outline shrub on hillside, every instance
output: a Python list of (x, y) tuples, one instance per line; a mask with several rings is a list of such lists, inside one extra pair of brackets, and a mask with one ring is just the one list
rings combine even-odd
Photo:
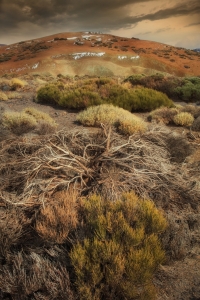
[(98, 300), (109, 299), (155, 299), (155, 291), (152, 281), (153, 275), (158, 267), (164, 260), (164, 252), (157, 236), (164, 231), (166, 227), (166, 221), (161, 212), (158, 211), (153, 203), (149, 200), (141, 200), (133, 193), (126, 193), (121, 198), (115, 202), (103, 199), (95, 195), (89, 197), (88, 199), (82, 200), (80, 210), (81, 228), (77, 232), (77, 239), (74, 243), (70, 256), (75, 275), (75, 284), (79, 299), (94, 299)]
[(78, 121), (82, 124), (88, 126), (100, 126), (103, 122), (103, 124), (114, 125), (121, 133), (130, 135), (137, 132), (142, 132), (146, 131), (147, 127), (144, 121), (140, 118), (135, 116), (129, 112), (121, 108), (113, 106), (113, 105), (106, 104), (102, 104), (102, 105), (90, 107), (84, 111), (80, 112), (77, 117), (77, 121)]
[(190, 113), (184, 112), (180, 112), (182, 113), (177, 113), (179, 114), (175, 115), (174, 119), (173, 119), (175, 124), (177, 125), (184, 126), (191, 126), (194, 120), (194, 118)]
[(20, 135), (28, 132), (36, 128), (37, 124), (37, 122), (35, 118), (34, 117), (23, 112), (5, 112), (3, 115), (2, 121), (3, 125), (14, 133), (18, 135)]

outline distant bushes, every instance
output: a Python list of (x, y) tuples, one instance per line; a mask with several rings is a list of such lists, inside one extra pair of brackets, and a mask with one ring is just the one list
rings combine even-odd
[(127, 134), (130, 135), (134, 133), (141, 133), (146, 131), (147, 127), (144, 121), (140, 118), (135, 116), (129, 112), (121, 108), (113, 106), (113, 105), (106, 104), (102, 104), (102, 105), (90, 107), (87, 109), (79, 113), (77, 117), (77, 121), (84, 125), (91, 126), (99, 126), (103, 123), (104, 124), (114, 125), (117, 129), (117, 130), (123, 134)]
[(86, 108), (90, 106), (108, 103), (121, 107), (132, 112), (135, 111), (149, 111), (153, 109), (157, 108), (161, 106), (167, 106), (169, 107), (173, 105), (172, 101), (164, 94), (151, 89), (143, 88), (131, 89), (124, 87), (126, 86), (116, 84), (114, 80), (105, 78), (100, 79), (95, 79), (85, 80), (79, 81), (73, 84), (64, 85), (60, 83), (52, 84), (48, 84), (38, 90), (37, 97), (37, 102), (45, 102), (53, 104), (57, 104), (62, 107), (71, 108), (81, 109)]
[(138, 85), (157, 90), (163, 92), (171, 98), (177, 99), (188, 102), (194, 102), (199, 100), (200, 94), (200, 77), (188, 77), (182, 78), (171, 76), (165, 76), (162, 74), (157, 74), (148, 76), (138, 75), (134, 75), (129, 77), (124, 81), (128, 81), (131, 82), (133, 86)]
[(133, 193), (126, 193), (118, 200), (114, 202), (104, 199), (99, 196), (93, 195), (81, 202), (81, 209), (82, 228), (79, 234), (70, 254), (71, 262), (74, 269), (75, 277), (75, 283), (78, 299), (94, 299), (98, 300), (109, 299), (155, 299), (155, 290), (151, 280), (159, 264), (164, 261), (164, 252), (157, 236), (166, 229), (166, 221), (161, 213), (157, 210), (152, 202), (148, 200), (141, 200)]

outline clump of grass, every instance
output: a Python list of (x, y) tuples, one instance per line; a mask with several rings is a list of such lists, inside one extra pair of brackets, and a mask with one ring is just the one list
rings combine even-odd
[(155, 299), (155, 291), (152, 282), (153, 275), (160, 263), (164, 261), (165, 255), (158, 238), (158, 234), (162, 233), (165, 229), (167, 224), (165, 219), (161, 213), (150, 200), (141, 200), (133, 193), (126, 193), (118, 200), (114, 202), (95, 195), (90, 196), (88, 199), (82, 200), (81, 209), (82, 228), (70, 254), (71, 261), (75, 274), (75, 284), (77, 288), (77, 292), (79, 300), (88, 299), (95, 299), (99, 300), (108, 299)]
[(102, 105), (90, 107), (83, 111), (78, 114), (77, 119), (81, 124), (88, 126), (100, 126), (102, 123), (108, 125), (114, 125), (121, 133), (130, 135), (137, 132), (142, 132), (146, 131), (147, 127), (144, 121), (140, 118), (135, 116), (129, 112), (121, 108), (113, 106), (113, 105), (106, 104), (102, 104)]
[(7, 95), (8, 99), (22, 99), (22, 97), (23, 97), (21, 93), (14, 91), (10, 91), (6, 93), (8, 94)]
[(184, 126), (191, 126), (194, 120), (194, 118), (190, 113), (186, 112), (182, 112), (178, 113), (176, 116), (175, 114), (174, 120), (173, 118), (175, 124), (177, 125)]
[(10, 86), (11, 84), (11, 89), (14, 90), (18, 90), (16, 89), (23, 88), (26, 84), (26, 82), (18, 78), (13, 78), (11, 81)]
[(23, 112), (6, 112), (3, 114), (3, 118), (2, 120), (3, 126), (7, 128), (17, 135), (20, 135), (28, 132), (36, 128), (37, 124), (37, 122), (35, 118), (34, 117)]
[(4, 101), (8, 100), (8, 97), (4, 92), (0, 91), (0, 101)]
[(119, 132), (120, 132), (125, 135), (131, 135), (135, 133), (143, 133), (147, 130), (147, 126), (145, 122), (140, 118), (133, 115), (127, 117), (125, 115), (124, 119), (123, 116), (120, 117), (118, 121), (116, 126)]

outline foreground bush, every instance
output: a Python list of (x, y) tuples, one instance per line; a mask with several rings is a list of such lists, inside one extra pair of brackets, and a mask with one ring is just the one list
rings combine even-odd
[(142, 132), (146, 131), (147, 128), (145, 122), (140, 118), (135, 116), (129, 112), (121, 108), (113, 106), (114, 105), (105, 104), (101, 104), (103, 105), (89, 107), (89, 108), (84, 111), (80, 112), (77, 117), (77, 121), (84, 125), (91, 126), (100, 126), (103, 122), (103, 124), (114, 125), (118, 130), (124, 134), (128, 134), (130, 135), (137, 132)]
[(117, 85), (114, 81), (108, 80), (98, 79), (100, 80), (83, 80), (77, 83), (65, 85), (59, 83), (55, 84), (48, 84), (38, 90), (37, 97), (37, 101), (42, 102), (47, 102), (53, 104), (57, 104), (63, 107), (70, 108), (81, 109), (86, 108), (90, 106), (103, 104), (108, 103), (121, 107), (132, 112), (135, 111), (150, 111), (157, 108), (161, 106), (165, 106), (169, 107), (173, 106), (173, 102), (164, 94), (151, 89), (144, 88), (130, 89), (122, 85)]
[(80, 230), (80, 235), (74, 245), (70, 255), (71, 261), (75, 274), (75, 285), (77, 289), (78, 299), (82, 300), (119, 299), (155, 299), (155, 291), (152, 282), (152, 277), (160, 263), (164, 262), (164, 253), (159, 242), (158, 235), (166, 229), (166, 222), (161, 212), (159, 212), (150, 200), (141, 200), (133, 193), (126, 193), (118, 200), (114, 202), (107, 200), (95, 195), (91, 196), (87, 199), (82, 201), (80, 210), (83, 224)]
[(191, 126), (194, 120), (194, 118), (190, 113), (184, 112), (180, 112), (182, 113), (177, 113), (179, 114), (175, 115), (174, 119), (174, 123), (177, 125), (186, 126)]

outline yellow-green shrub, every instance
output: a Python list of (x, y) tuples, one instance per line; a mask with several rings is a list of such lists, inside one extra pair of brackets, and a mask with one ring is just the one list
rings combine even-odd
[[(164, 261), (164, 254), (158, 236), (166, 227), (166, 221), (162, 214), (150, 200), (141, 200), (133, 193), (125, 193), (120, 200), (114, 202), (100, 198), (99, 196), (94, 195), (82, 201), (80, 210), (82, 222), (80, 235), (77, 239), (70, 254), (71, 262), (74, 269), (78, 298), (81, 300), (125, 299), (129, 300), (136, 299), (155, 299), (155, 291), (152, 282), (152, 278), (159, 264)], [(84, 236), (84, 239), (80, 238)]]
[(5, 112), (3, 115), (2, 121), (3, 125), (9, 129), (14, 133), (19, 135), (25, 133), (26, 133), (36, 128), (37, 124), (37, 122), (35, 118), (34, 117), (23, 112)]
[(103, 123), (104, 124), (114, 125), (121, 133), (130, 135), (136, 132), (144, 132), (147, 128), (147, 127), (144, 121), (140, 118), (121, 108), (113, 106), (114, 105), (108, 104), (102, 104), (102, 105), (90, 107), (83, 111), (78, 114), (77, 119), (81, 124), (89, 126), (99, 126)]
[(126, 135), (131, 135), (135, 133), (142, 133), (146, 131), (147, 130), (147, 126), (145, 122), (140, 118), (133, 115), (129, 116), (131, 117), (126, 117), (126, 115), (123, 119), (123, 116), (119, 118), (118, 122), (117, 122), (116, 126), (119, 132)]
[(18, 78), (13, 78), (11, 81), (10, 86), (11, 84), (11, 89), (13, 90), (17, 90), (16, 89), (24, 87), (26, 84), (26, 82)]
[(28, 107), (24, 109), (23, 112), (34, 117), (37, 121), (41, 121), (40, 120), (44, 121), (53, 125), (55, 125), (55, 121), (51, 118), (49, 114), (42, 112), (32, 107)]
[(179, 114), (175, 115), (174, 119), (173, 119), (175, 124), (177, 125), (184, 126), (191, 126), (194, 120), (194, 118), (190, 113), (186, 112), (180, 112), (182, 113), (177, 113)]
[(105, 103), (109, 103), (123, 108), (132, 112), (135, 111), (150, 111), (161, 106), (173, 107), (173, 102), (164, 94), (155, 90), (146, 88), (140, 88), (132, 89), (122, 85), (116, 84), (114, 80), (102, 79), (91, 79), (89, 80), (81, 80), (76, 82), (72, 84), (64, 85), (58, 82), (53, 84), (48, 84), (38, 90), (37, 95), (37, 101), (58, 104), (63, 107), (80, 109), (89, 107), (89, 106), (102, 104)]
[(4, 101), (8, 100), (8, 98), (6, 94), (1, 91), (0, 92), (0, 101)]

